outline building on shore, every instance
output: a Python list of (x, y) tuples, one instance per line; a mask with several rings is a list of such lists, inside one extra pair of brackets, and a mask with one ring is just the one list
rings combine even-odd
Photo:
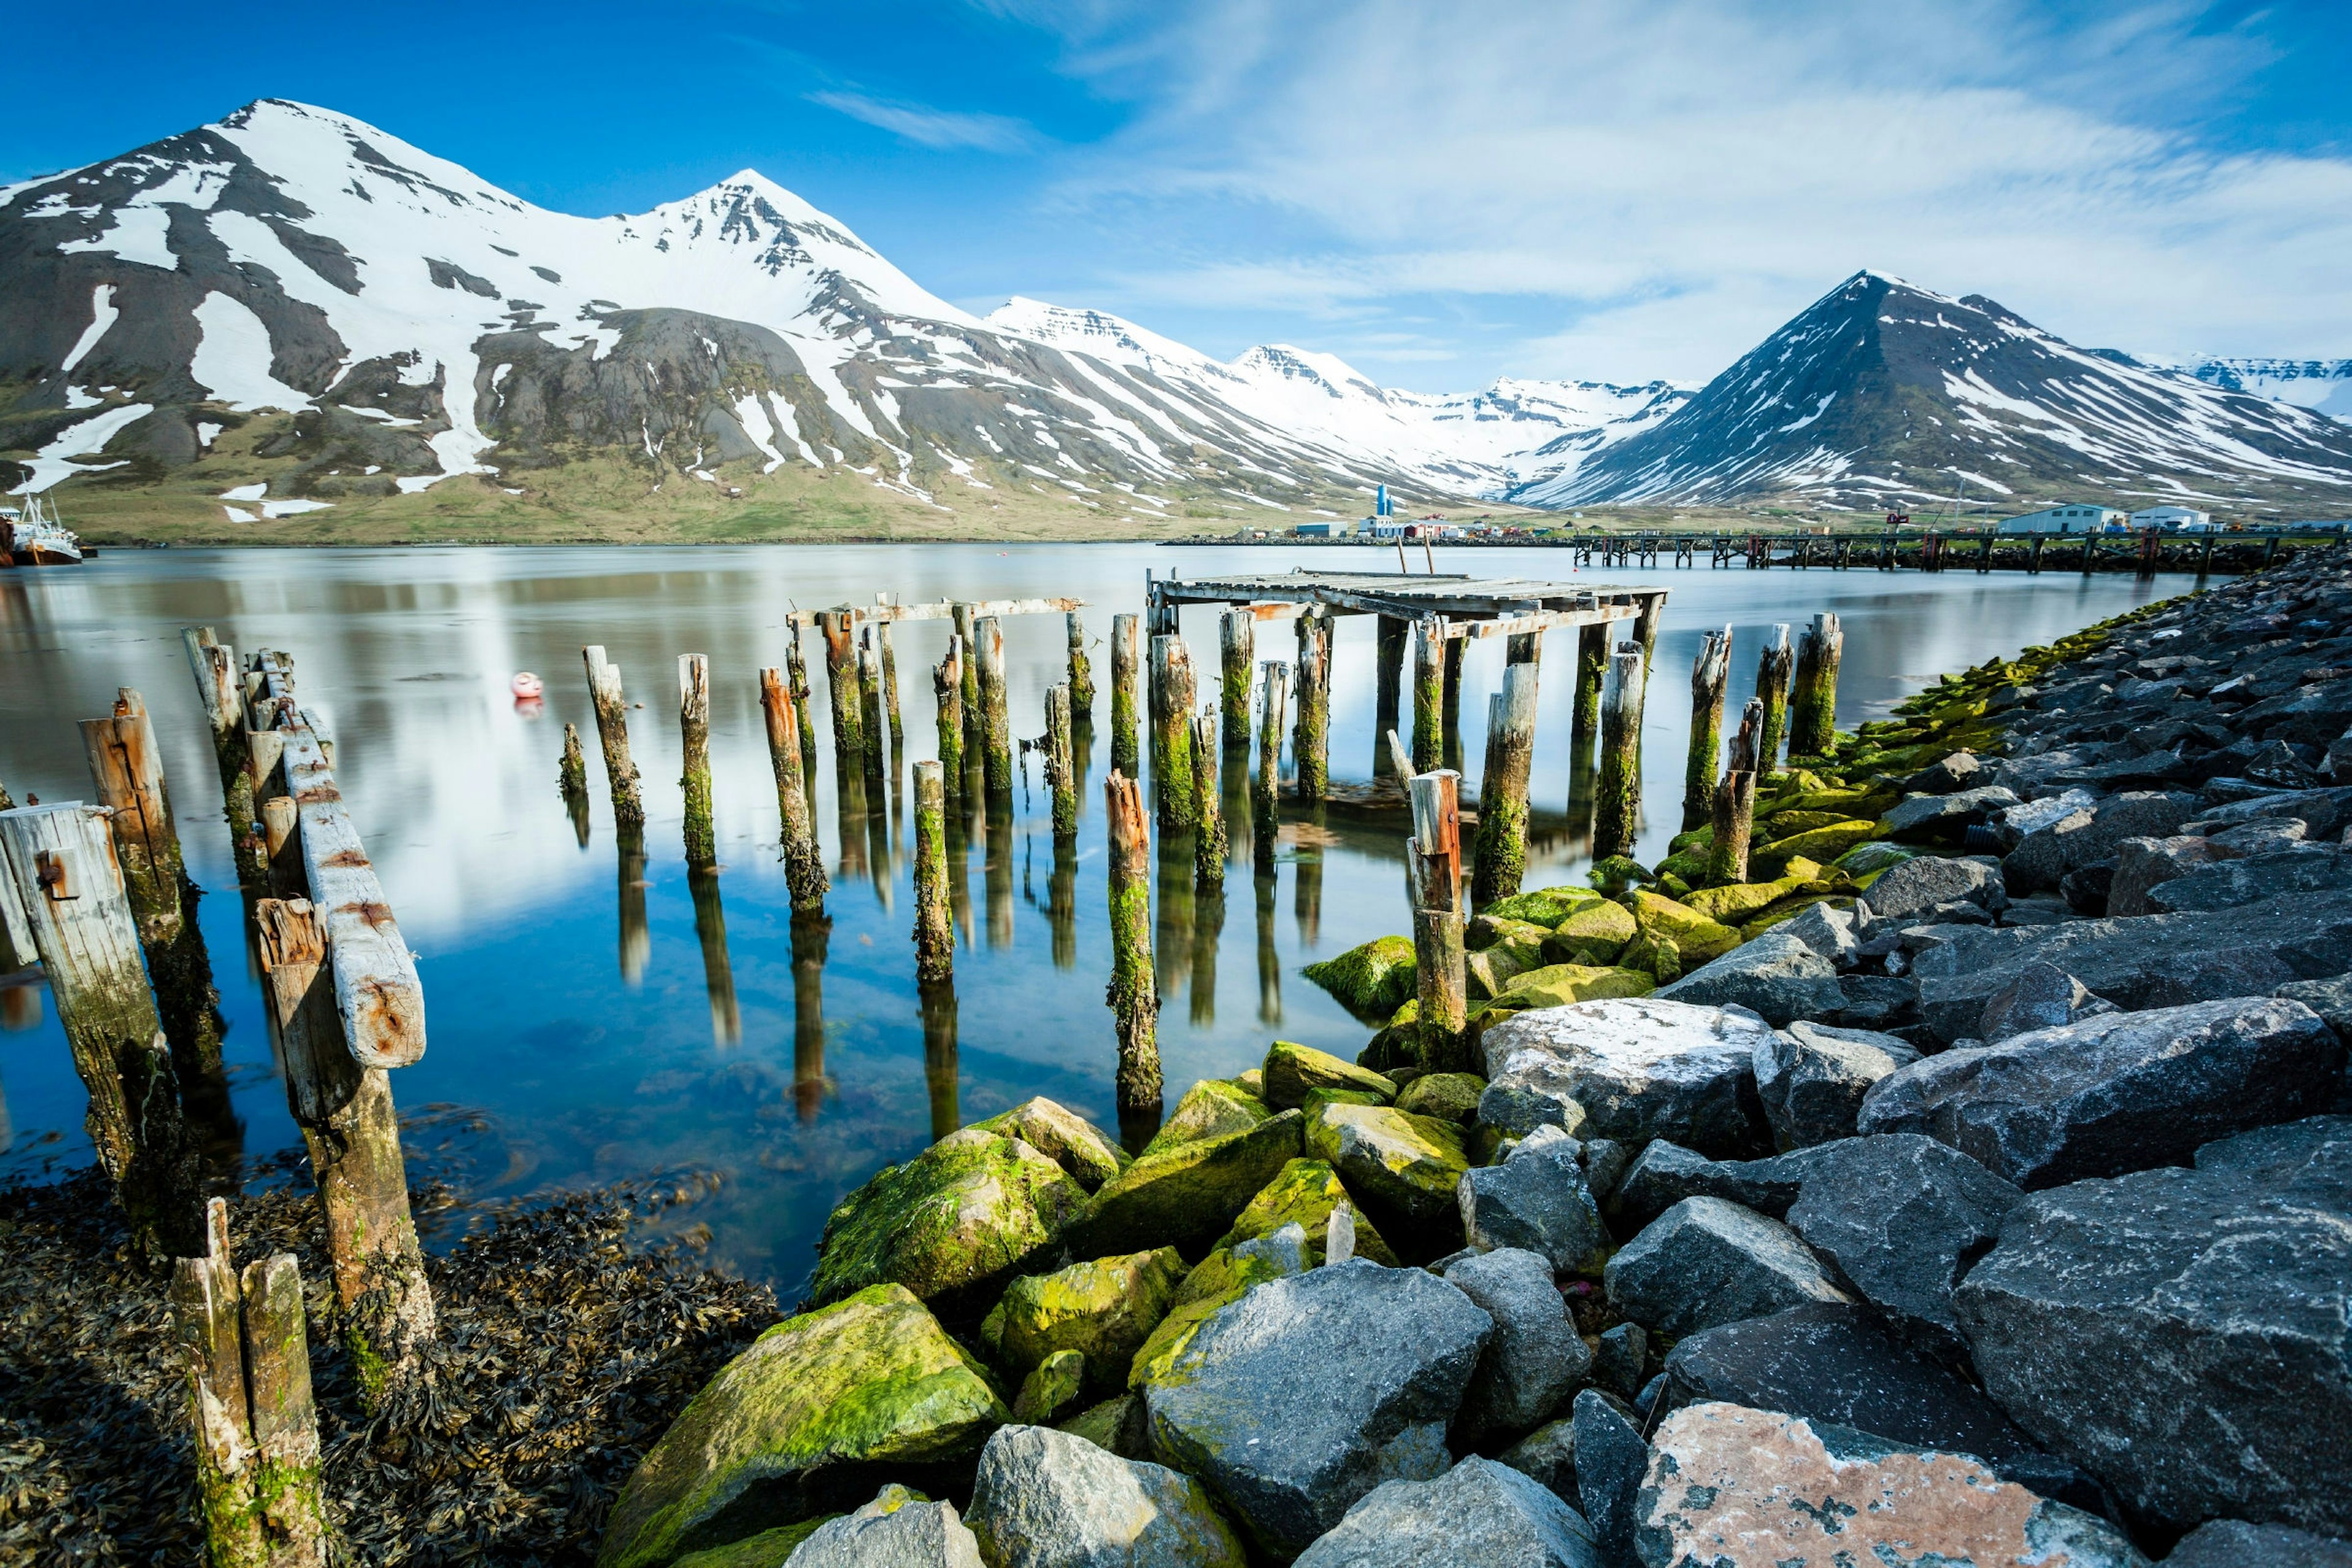
[(2156, 528), (2173, 531), (2201, 532), (2216, 531), (2210, 511), (2176, 504), (2163, 504), (2130, 513), (2129, 523), (2133, 529)]
[(2069, 504), (2001, 520), (1996, 531), (2002, 535), (2043, 533), (2075, 534), (2117, 531), (2128, 526), (2129, 515), (2119, 509), (2087, 504)]

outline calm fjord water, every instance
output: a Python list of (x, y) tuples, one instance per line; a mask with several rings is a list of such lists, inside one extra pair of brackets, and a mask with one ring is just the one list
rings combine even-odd
[[(118, 685), (138, 688), (154, 716), (222, 1000), (242, 1149), (249, 1163), (295, 1145), (244, 937), (215, 767), (178, 631), (206, 623), (237, 648), (290, 652), (303, 699), (339, 745), (338, 778), (421, 968), (428, 1002), (429, 1054), (393, 1078), (413, 1158), (476, 1195), (506, 1196), (616, 1179), (717, 1172), (717, 1189), (670, 1219), (723, 1264), (794, 1291), (836, 1197), (940, 1133), (1041, 1092), (1112, 1124), (1101, 783), (1108, 763), (1108, 618), (1141, 607), (1145, 574), (1394, 569), (1393, 553), (1329, 548), (928, 545), (751, 548), (108, 552), (84, 569), (0, 573), (0, 781), (53, 802), (89, 793), (75, 721), (109, 712)], [(818, 823), (833, 882), (828, 938), (794, 956), (755, 671), (783, 660), (786, 611), (871, 601), (882, 590), (908, 602), (1067, 594), (1084, 599), (1099, 688), (1075, 851), (1057, 859), (1040, 776), (961, 858), (954, 1006), (924, 1014), (913, 979), (909, 770), (934, 751), (930, 668), (945, 648), (946, 622), (904, 623), (895, 632), (908, 747), (889, 807), (845, 824), (836, 804), (819, 638), (808, 637), (821, 755)], [(1441, 571), (1667, 586), (1644, 734), (1645, 860), (1677, 830), (1691, 663), (1705, 628), (1733, 624), (1735, 712), (1769, 625), (1834, 609), (1846, 626), (1840, 722), (1872, 718), (1927, 680), (2189, 586), (2189, 579), (1720, 570), (1575, 574), (1565, 551), (1446, 549)], [(1352, 1056), (1369, 1032), (1298, 974), (1301, 965), (1406, 925), (1399, 835), (1332, 819), (1286, 848), (1271, 885), (1252, 879), (1244, 829), (1221, 908), (1193, 899), (1187, 851), (1155, 889), (1161, 1046), (1170, 1104), (1193, 1079), (1251, 1067), (1276, 1037)], [(0, 998), (0, 1178), (87, 1163), (83, 1097), (46, 994), (22, 986)], [(1587, 855), (1570, 820), (1572, 632), (1544, 649), (1529, 887), (1580, 878)], [(619, 854), (606, 805), (579, 650), (597, 641), (623, 668), (649, 817), (642, 863)], [(694, 882), (682, 860), (675, 658), (709, 654), (720, 874)], [(1334, 778), (1368, 778), (1373, 759), (1373, 625), (1361, 616), (1339, 623), (1331, 734)], [(1064, 677), (1061, 617), (1031, 616), (1004, 624), (1013, 732), (1042, 734), (1045, 690)], [(1500, 640), (1473, 644), (1463, 679), (1464, 750), (1475, 784), (1485, 710), (1505, 658)], [(563, 722), (587, 737), (593, 804), (583, 846), (555, 787)], [(1214, 612), (1190, 610), (1183, 626), (1208, 697), (1217, 668)], [(546, 678), (543, 708), (518, 706), (507, 685), (523, 668)], [(1260, 658), (1294, 657), (1286, 623), (1260, 628)]]

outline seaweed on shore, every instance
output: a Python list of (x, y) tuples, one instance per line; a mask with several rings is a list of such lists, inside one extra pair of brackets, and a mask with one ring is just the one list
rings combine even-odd
[[(373, 1564), (584, 1564), (593, 1561), (609, 1502), (645, 1451), (709, 1375), (781, 1315), (772, 1290), (687, 1265), (672, 1248), (632, 1245), (631, 1226), (672, 1198), (662, 1187), (623, 1186), (466, 1212), (443, 1190), (418, 1193), (417, 1209), (459, 1210), (480, 1226), (426, 1264), (442, 1325), (424, 1381), (382, 1414), (366, 1415), (326, 1311), (329, 1275), (314, 1194), (299, 1183), (231, 1199), (231, 1232), (240, 1262), (283, 1250), (299, 1257), (309, 1297), (311, 1357), (328, 1498), (351, 1562)], [(194, 1563), (203, 1557), (181, 1371), (170, 1352), (163, 1281), (136, 1262), (103, 1178), (89, 1170), (52, 1185), (0, 1187), (0, 1568), (70, 1563)]]

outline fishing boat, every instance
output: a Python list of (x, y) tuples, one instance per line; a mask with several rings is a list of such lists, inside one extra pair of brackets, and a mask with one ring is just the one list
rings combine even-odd
[(86, 553), (76, 536), (59, 522), (53, 506), (46, 504), (39, 495), (29, 496), (22, 510), (0, 507), (0, 562), (19, 566), (80, 564)]

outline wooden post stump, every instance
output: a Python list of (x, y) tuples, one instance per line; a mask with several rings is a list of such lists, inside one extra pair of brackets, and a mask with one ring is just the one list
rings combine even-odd
[(716, 866), (714, 807), (709, 754), (709, 683), (708, 657), (701, 654), (678, 655), (677, 670), (683, 762), (681, 783), (684, 797), (684, 833), (686, 862), (691, 870)]
[(1829, 756), (1835, 747), (1836, 688), (1843, 638), (1836, 614), (1825, 612), (1816, 615), (1811, 625), (1799, 638), (1789, 710), (1789, 753), (1791, 760)]
[(950, 634), (946, 653), (934, 670), (935, 716), (938, 757), (942, 768), (944, 797), (960, 815), (965, 767), (964, 740), (966, 725), (962, 696), (965, 663), (964, 640), (960, 635)]
[(1503, 689), (1489, 700), (1487, 765), (1481, 783), (1472, 900), (1480, 908), (1519, 891), (1525, 873), (1530, 773), (1537, 713), (1538, 666), (1530, 662), (1507, 665)]
[(865, 646), (858, 650), (856, 668), (860, 708), (861, 763), (865, 784), (879, 807), (888, 772), (887, 752), (888, 742), (885, 723), (880, 660), (870, 636), (871, 626)]
[(1465, 637), (1448, 637), (1445, 645), (1444, 676), (1442, 760), (1445, 767), (1459, 773), (1463, 762), (1463, 746), (1460, 718), (1462, 674), (1468, 639)]
[(984, 738), (983, 773), (986, 790), (992, 796), (1009, 795), (1013, 786), (1013, 774), (1002, 631), (997, 618), (989, 616), (975, 622), (974, 636)]
[(1789, 689), (1794, 657), (1790, 642), (1788, 624), (1775, 624), (1759, 657), (1754, 696), (1762, 705), (1756, 743), (1757, 772), (1767, 774), (1778, 771), (1786, 729)]
[(1048, 689), (1046, 707), (1046, 751), (1045, 765), (1050, 793), (1053, 832), (1057, 838), (1076, 837), (1077, 829), (1077, 787), (1072, 739), (1074, 699), (1067, 684), (1058, 684)]
[(583, 650), (616, 824), (640, 827), (645, 820), (638, 772), (631, 760), (621, 668), (607, 661), (604, 647), (592, 645)]
[(760, 671), (761, 699), (780, 810), (782, 850), (792, 909), (795, 914), (822, 913), (829, 885), (814, 831), (803, 773), (803, 756), (797, 709), (787, 686), (784, 672), (772, 666)]
[(1466, 980), (1464, 913), (1460, 892), (1459, 775), (1449, 770), (1417, 774), (1410, 783), (1413, 833), (1408, 846), (1408, 869), (1413, 901), (1417, 973), (1419, 1058), (1424, 1071), (1453, 1071), (1467, 1061), (1461, 1037), (1466, 1024)]
[(1154, 795), (1159, 826), (1164, 836), (1191, 832), (1195, 810), (1190, 720), (1195, 690), (1189, 654), (1180, 635), (1167, 632), (1151, 639)]
[(255, 824), (254, 787), (248, 773), (247, 731), (241, 685), (232, 647), (217, 644), (210, 627), (187, 627), (183, 632), (184, 644), (213, 736), (217, 765), (223, 785), (225, 812), (241, 881), (259, 884), (267, 875)]
[(905, 749), (898, 683), (890, 621), (885, 620), (877, 623), (874, 628), (879, 658), (883, 701), (887, 715), (891, 752), (894, 759), (902, 754)]
[(1226, 608), (1220, 616), (1220, 711), (1224, 735), (1246, 742), (1251, 728), (1251, 689), (1255, 669), (1255, 618), (1245, 607)]
[(817, 807), (818, 773), (818, 742), (812, 719), (812, 689), (800, 641), (800, 629), (794, 625), (786, 649), (786, 669), (801, 757), (801, 777), (812, 825)]
[(1725, 772), (1716, 786), (1711, 804), (1713, 835), (1706, 859), (1706, 880), (1712, 887), (1746, 882), (1757, 778), (1757, 746), (1763, 721), (1761, 700), (1752, 698), (1745, 707), (1738, 728), (1727, 742)]
[(1318, 804), (1328, 793), (1328, 742), (1332, 634), (1332, 618), (1321, 614), (1307, 614), (1297, 617), (1297, 710), (1293, 742), (1297, 796), (1302, 803)]
[(980, 768), (984, 747), (984, 721), (979, 685), (979, 667), (975, 633), (975, 613), (972, 605), (958, 603), (951, 611), (954, 634), (961, 651), (960, 660), (960, 701), (963, 725), (962, 752), (968, 768)]
[(1601, 758), (1596, 795), (1593, 854), (1596, 860), (1630, 853), (1637, 836), (1641, 800), (1640, 739), (1645, 681), (1639, 644), (1622, 644), (1612, 660), (1613, 679), (1604, 702)]
[(1209, 706), (1193, 717), (1192, 734), (1195, 823), (1194, 860), (1196, 889), (1205, 894), (1222, 889), (1227, 839), (1222, 809), (1217, 709)]
[(854, 778), (860, 780), (861, 794), (866, 747), (851, 616), (846, 612), (821, 612), (818, 622), (824, 641), (837, 784)]
[(559, 784), (561, 793), (567, 801), (584, 797), (588, 792), (583, 752), (575, 725), (567, 721), (564, 726), (563, 750), (559, 768)]
[(1443, 762), (1444, 704), (1448, 639), (1443, 616), (1424, 616), (1416, 626), (1414, 649), (1414, 702), (1412, 733), (1412, 759), (1415, 773), (1436, 770)]
[(1727, 625), (1720, 633), (1708, 632), (1694, 663), (1691, 679), (1693, 704), (1692, 726), (1687, 752), (1682, 828), (1688, 830), (1708, 820), (1715, 793), (1717, 752), (1720, 744), (1726, 690), (1730, 667), (1732, 628)]
[(1254, 863), (1257, 875), (1270, 877), (1275, 872), (1279, 828), (1278, 775), (1284, 719), (1289, 684), (1289, 668), (1286, 663), (1272, 660), (1265, 665), (1258, 731), (1258, 751), (1252, 798)]
[(1609, 668), (1607, 626), (1600, 623), (1580, 626), (1571, 735), (1575, 738), (1591, 738), (1599, 732), (1603, 689)]
[[(934, 984), (952, 975), (954, 943), (948, 888), (943, 770), (938, 761), (925, 760), (915, 764), (916, 850), (914, 874), (916, 910), (915, 941), (919, 980)], [(1066, 699), (1065, 688), (1054, 689)]]
[(1066, 613), (1066, 679), (1070, 691), (1074, 724), (1090, 724), (1096, 699), (1096, 690), (1086, 645), (1084, 625), (1080, 612), (1074, 610)]
[(305, 889), (301, 863), (298, 805), (290, 795), (276, 795), (260, 801), (260, 829), (268, 867), (268, 887), (278, 898), (301, 896)]
[(1391, 773), (1392, 759), (1383, 739), (1400, 725), (1402, 675), (1411, 626), (1406, 618), (1381, 615), (1377, 617), (1376, 657), (1376, 706), (1373, 774), (1376, 778)]
[(1139, 775), (1139, 752), (1136, 700), (1139, 669), (1139, 617), (1133, 615), (1117, 615), (1112, 617), (1111, 648), (1111, 706), (1110, 767), (1133, 778)]
[(1106, 807), (1109, 851), (1108, 903), (1114, 971), (1106, 997), (1114, 1016), (1118, 1058), (1115, 1082), (1118, 1108), (1124, 1112), (1146, 1111), (1159, 1106), (1162, 1095), (1161, 1072), (1156, 1039), (1156, 1019), (1159, 1005), (1153, 969), (1149, 887), (1150, 867), (1148, 834), (1140, 793), (1136, 782), (1116, 768), (1106, 780)]

